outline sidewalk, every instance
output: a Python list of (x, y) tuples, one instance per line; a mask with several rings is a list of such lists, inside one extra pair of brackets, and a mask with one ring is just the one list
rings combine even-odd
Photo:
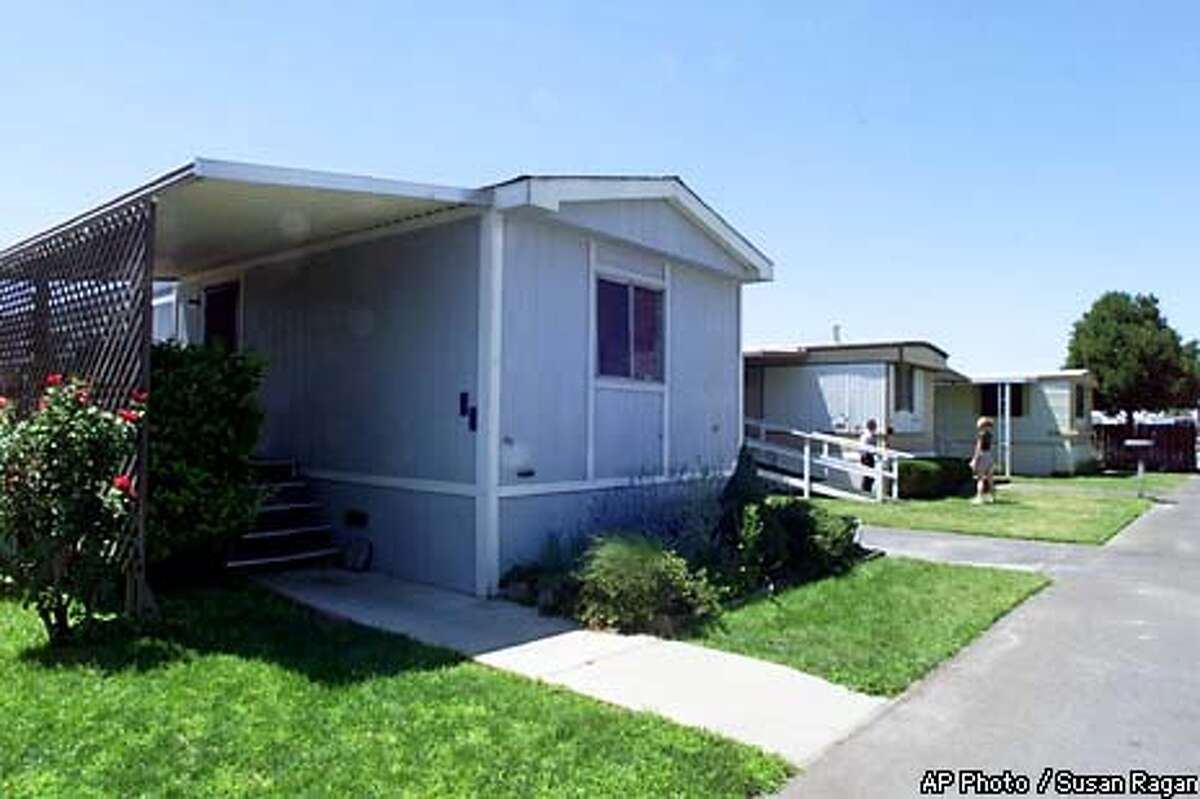
[(863, 695), (787, 667), (677, 641), (583, 630), (564, 620), (540, 616), (534, 610), (503, 601), (486, 601), (373, 573), (357, 574), (334, 570), (309, 570), (261, 576), (260, 581), (271, 589), (325, 613), (462, 652), (487, 665), (551, 683), (631, 710), (649, 711), (685, 725), (700, 727), (783, 756), (795, 765), (804, 766), (876, 715), (887, 703), (887, 699)]

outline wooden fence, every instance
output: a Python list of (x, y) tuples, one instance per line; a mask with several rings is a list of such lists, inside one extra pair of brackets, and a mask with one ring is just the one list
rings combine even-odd
[[(1160, 471), (1192, 472), (1197, 470), (1197, 426), (1190, 420), (1177, 420), (1172, 424), (1137, 424), (1133, 430), (1122, 424), (1101, 425), (1095, 428), (1097, 443), (1105, 468), (1127, 470), (1136, 469), (1139, 458), (1144, 458), (1147, 470)], [(1153, 441), (1153, 446), (1139, 449), (1128, 447), (1123, 443), (1128, 439), (1144, 439)]]

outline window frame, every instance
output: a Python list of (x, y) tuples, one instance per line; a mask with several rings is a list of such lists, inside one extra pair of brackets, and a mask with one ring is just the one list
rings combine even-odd
[(1087, 387), (1081, 383), (1075, 383), (1073, 387), (1073, 413), (1072, 417), (1075, 422), (1081, 421), (1087, 419), (1087, 413), (1086, 409), (1087, 403)]
[[(893, 409), (894, 413), (904, 413), (916, 415), (917, 411), (916, 390), (916, 367), (910, 363), (901, 362), (894, 365)], [(901, 406), (901, 387), (905, 383), (907, 388), (906, 394), (907, 406)], [(907, 374), (907, 382), (902, 378), (902, 374)]]
[[(634, 273), (598, 266), (594, 269), (593, 286), (595, 322), (595, 364), (593, 378), (599, 386), (619, 387), (634, 390), (665, 391), (669, 366), (667, 342), (669, 337), (669, 294), (666, 282)], [(600, 296), (602, 282), (623, 286), (626, 291), (628, 373), (624, 375), (608, 374), (602, 371), (601, 349), (603, 338), (601, 329)], [(659, 296), (659, 341), (658, 374), (650, 377), (640, 377), (636, 375), (636, 318), (637, 310), (636, 293), (639, 289), (643, 291), (652, 292)]]
[[(994, 418), (999, 416), (1001, 391), (1005, 383), (984, 383), (979, 385), (979, 415)], [(1011, 402), (1009, 410), (1012, 419), (1020, 419), (1026, 417), (1027, 383), (1009, 382)], [(994, 392), (995, 402), (995, 412), (988, 413), (986, 398), (990, 392)]]

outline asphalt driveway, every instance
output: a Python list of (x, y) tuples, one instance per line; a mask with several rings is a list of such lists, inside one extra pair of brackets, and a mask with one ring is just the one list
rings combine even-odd
[[(1153, 773), (1200, 774), (1200, 479), (1193, 482), (1100, 548), (933, 534), (866, 532), (867, 543), (915, 557), (1042, 569), (1054, 575), (1056, 583), (1014, 611), (966, 651), (918, 685), (877, 720), (828, 752), (787, 788), (784, 795), (810, 797), (917, 797), (928, 769), (979, 770), (1030, 777), (1032, 796), (1047, 768), (1102, 775), (1140, 769)], [(1043, 795), (1056, 795), (1053, 781)], [(944, 795), (959, 795), (955, 784)]]

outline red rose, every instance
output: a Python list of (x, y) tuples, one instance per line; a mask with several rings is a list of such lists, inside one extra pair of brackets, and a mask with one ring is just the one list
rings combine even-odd
[(8, 407), (9, 403), (8, 399), (6, 397), (0, 396), (0, 411)]
[(64, 380), (64, 376), (59, 373), (48, 374), (45, 382), (47, 386), (52, 387), (61, 385)]
[(117, 415), (124, 421), (130, 424), (135, 424), (141, 420), (141, 413), (137, 411), (128, 409), (121, 409), (117, 411)]
[(76, 399), (80, 404), (87, 405), (90, 401), (90, 392), (86, 389), (80, 389), (76, 394)]
[(141, 389), (134, 389), (131, 393), (131, 400), (136, 404), (144, 404), (148, 401), (149, 395), (148, 391)]
[(136, 495), (132, 479), (129, 475), (121, 474), (114, 477), (112, 483), (114, 488), (120, 492), (132, 497)]

